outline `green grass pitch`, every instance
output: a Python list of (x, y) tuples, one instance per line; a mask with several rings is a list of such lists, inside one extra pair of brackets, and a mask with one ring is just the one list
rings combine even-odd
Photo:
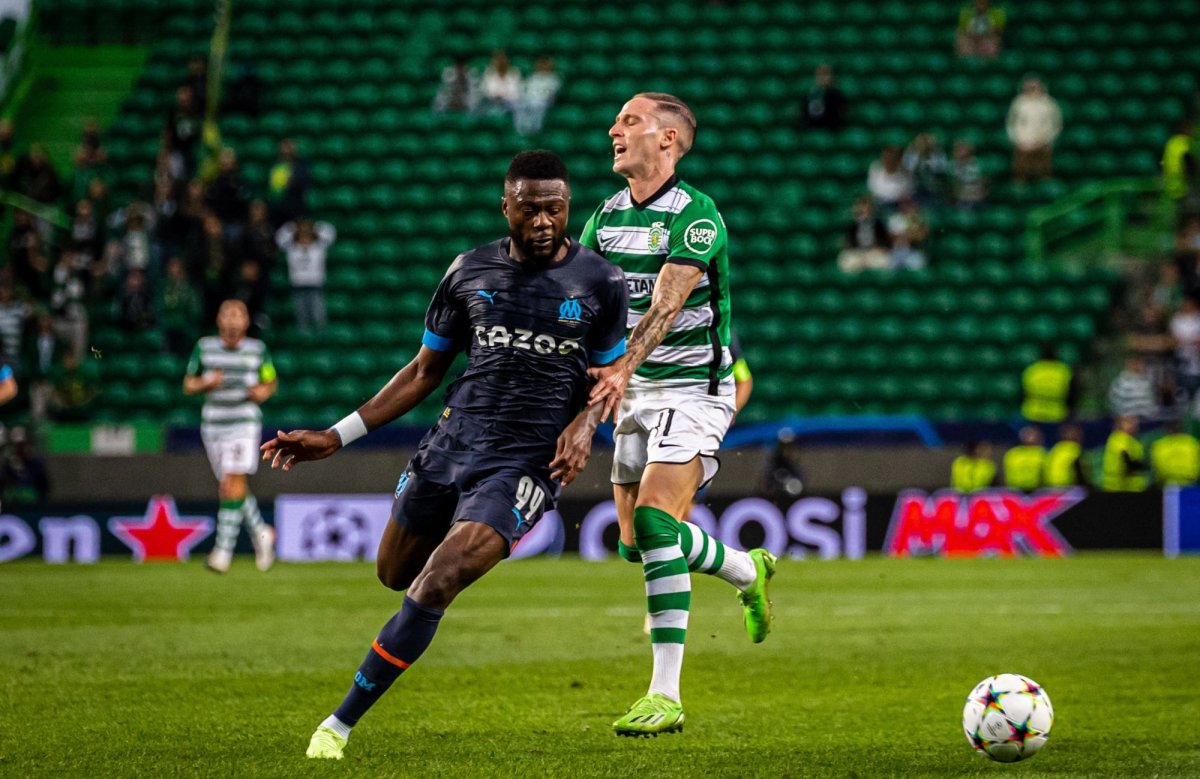
[[(748, 644), (732, 592), (719, 581), (696, 576), (683, 689), (688, 721), (685, 733), (645, 740), (616, 739), (608, 725), (645, 690), (650, 653), (642, 629), (642, 581), (633, 565), (546, 559), (505, 563), (462, 596), (449, 612), (430, 650), (359, 725), (340, 764), (306, 761), (303, 752), (313, 727), (338, 704), (375, 632), (399, 606), (400, 596), (377, 585), (371, 566), (356, 564), (282, 565), (263, 576), (244, 558), (223, 578), (199, 566), (108, 561), (89, 567), (54, 567), (29, 561), (0, 567), (0, 776), (389, 776), (808, 777), (933, 776), (1200, 777), (1200, 559), (1165, 560), (1154, 555), (1090, 555), (1063, 560), (884, 560), (781, 563), (775, 586), (776, 629), (764, 645)], [(963, 697), (980, 678), (1002, 671), (1022, 672), (1046, 686), (1058, 716), (1050, 742), (1035, 759), (1016, 765), (993, 764), (970, 750), (959, 728)]]

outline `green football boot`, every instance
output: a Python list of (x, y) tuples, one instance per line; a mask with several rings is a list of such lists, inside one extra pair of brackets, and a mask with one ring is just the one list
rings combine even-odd
[(755, 581), (749, 588), (738, 593), (738, 599), (743, 608), (744, 625), (751, 642), (756, 643), (763, 642), (771, 630), (773, 618), (772, 605), (769, 594), (769, 584), (775, 572), (776, 557), (764, 549), (758, 548), (747, 552), (754, 562), (757, 574)]
[(612, 724), (617, 736), (642, 737), (656, 737), (660, 733), (682, 732), (684, 723), (684, 715), (682, 705), (658, 693), (650, 693), (635, 702), (625, 715)]
[(322, 725), (318, 727), (312, 736), (306, 752), (306, 757), (311, 758), (342, 760), (347, 740), (331, 729)]

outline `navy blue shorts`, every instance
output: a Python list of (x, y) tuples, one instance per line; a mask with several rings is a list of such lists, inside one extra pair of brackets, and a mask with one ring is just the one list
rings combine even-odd
[(443, 456), (423, 450), (409, 463), (398, 482), (391, 514), (393, 521), (417, 534), (443, 538), (455, 522), (466, 520), (487, 524), (504, 537), (510, 549), (547, 512), (555, 507), (559, 488), (549, 480), (548, 469), (512, 460), (473, 463), (456, 456)]

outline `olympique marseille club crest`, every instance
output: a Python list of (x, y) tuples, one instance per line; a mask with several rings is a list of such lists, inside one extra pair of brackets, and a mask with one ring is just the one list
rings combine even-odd
[(660, 249), (665, 243), (666, 235), (664, 222), (659, 221), (652, 223), (647, 236), (649, 250), (654, 253), (658, 253)]

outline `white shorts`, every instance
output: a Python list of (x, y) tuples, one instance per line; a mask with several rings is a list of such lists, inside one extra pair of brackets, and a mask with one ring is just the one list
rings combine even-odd
[(219, 482), (225, 475), (236, 474), (252, 475), (256, 472), (260, 457), (261, 425), (240, 425), (232, 428), (211, 429), (202, 427), (201, 433), (203, 442), (215, 476)]
[(627, 390), (622, 400), (617, 427), (614, 432), (615, 448), (611, 480), (615, 484), (629, 484), (639, 482), (648, 463), (686, 463), (697, 457), (701, 458), (704, 471), (702, 484), (707, 484), (717, 473), (720, 465), (716, 455), (735, 412), (734, 395), (710, 395), (671, 389)]

